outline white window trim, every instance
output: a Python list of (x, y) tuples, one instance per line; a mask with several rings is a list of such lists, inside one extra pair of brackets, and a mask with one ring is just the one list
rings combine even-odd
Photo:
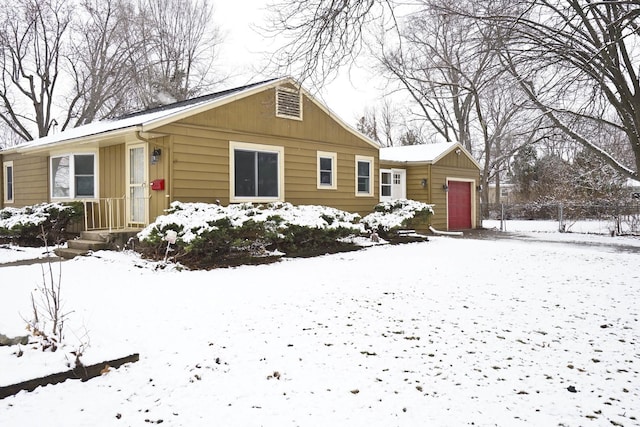
[[(375, 183), (374, 180), (374, 158), (370, 156), (365, 156), (355, 155), (355, 195), (358, 197), (372, 197), (374, 194)], [(367, 162), (370, 164), (369, 171), (369, 192), (358, 192), (358, 162)]]
[[(4, 203), (14, 203), (15, 199), (15, 169), (13, 161), (7, 161), (3, 163), (3, 199)], [(7, 178), (8, 173), (7, 172), (8, 168), (11, 168), (12, 174), (12, 199), (7, 198), (9, 185)]]
[[(284, 201), (284, 147), (250, 143), (229, 141), (229, 197), (231, 203), (244, 203), (242, 202), (264, 203), (280, 201)], [(252, 151), (278, 153), (278, 197), (235, 197), (235, 149), (242, 149)]]
[[(337, 152), (331, 152), (317, 151), (317, 189), (328, 190), (333, 190), (337, 189)], [(321, 170), (320, 163), (321, 158), (330, 158), (332, 163), (331, 176), (331, 185), (321, 183)]]
[[(49, 169), (48, 173), (49, 185), (49, 193), (51, 200), (95, 200), (99, 199), (99, 156), (98, 151), (80, 151), (57, 153), (52, 153), (49, 157)], [(53, 197), (54, 183), (53, 177), (51, 176), (53, 168), (53, 159), (55, 158), (69, 156), (71, 159), (77, 155), (93, 155), (94, 159), (94, 172), (93, 176), (94, 190), (94, 195), (91, 197), (75, 197), (75, 162), (70, 160), (69, 169), (69, 197)]]

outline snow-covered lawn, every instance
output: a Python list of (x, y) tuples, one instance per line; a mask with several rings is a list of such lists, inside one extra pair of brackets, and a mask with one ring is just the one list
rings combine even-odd
[[(620, 239), (602, 236), (597, 245), (574, 234), (572, 238), (581, 244), (548, 242), (550, 233), (529, 234), (527, 239), (484, 240), (432, 237), (429, 242), (368, 248), (360, 251), (307, 259), (285, 260), (275, 264), (193, 272), (159, 270), (129, 253), (101, 252), (61, 264), (64, 308), (72, 311), (66, 325), (68, 347), (51, 354), (23, 347), (23, 357), (15, 357), (16, 347), (0, 347), (0, 386), (66, 369), (65, 356), (82, 339), (91, 343), (82, 360), (87, 364), (139, 353), (140, 360), (87, 382), (71, 381), (0, 400), (0, 426), (124, 426), (157, 423), (173, 426), (219, 425), (224, 426), (417, 426), (488, 425), (515, 426), (640, 425), (640, 285), (639, 254), (617, 249)], [(24, 318), (30, 315), (30, 293), (42, 279), (40, 265), (0, 267), (0, 333), (12, 336), (24, 334)], [(636, 245), (637, 239), (627, 239), (625, 245)]]

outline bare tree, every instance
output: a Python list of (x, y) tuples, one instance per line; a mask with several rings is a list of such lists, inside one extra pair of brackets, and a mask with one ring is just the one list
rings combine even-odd
[(72, 16), (70, 6), (66, 0), (2, 0), (0, 11), (0, 65), (1, 69), (0, 96), (0, 119), (23, 140), (29, 140), (47, 135), (56, 122), (53, 107), (54, 100), (58, 92), (65, 39)]
[[(640, 59), (637, 55), (637, 46), (640, 41), (640, 28), (638, 24), (640, 5), (637, 1), (621, 0), (596, 1), (586, 0), (521, 0), (499, 13), (486, 13), (481, 17), (497, 23), (501, 26), (501, 58), (506, 69), (516, 78), (525, 94), (553, 124), (568, 137), (591, 150), (618, 172), (634, 179), (639, 179), (640, 157)], [(601, 136), (607, 133), (621, 133), (625, 135), (624, 148), (631, 156), (617, 155), (602, 142)]]
[(24, 141), (4, 122), (0, 120), (0, 149), (10, 147), (18, 144)]
[(395, 27), (394, 0), (275, 0), (269, 5), (270, 15), (270, 25), (263, 31), (269, 36), (283, 38), (285, 41), (275, 54), (273, 60), (277, 66), (289, 73), (297, 76), (300, 81), (310, 81), (313, 86), (321, 86), (326, 81), (334, 78), (341, 67), (352, 65), (366, 48), (366, 31), (373, 26), (377, 27), (380, 22)]
[[(539, 112), (532, 111), (532, 106), (515, 81), (503, 68), (498, 57), (497, 29), (493, 22), (482, 21), (460, 14), (436, 1), (423, 0), (421, 10), (410, 17), (406, 26), (400, 29), (401, 43), (392, 50), (386, 50), (381, 58), (381, 63), (391, 78), (396, 80), (411, 97), (414, 107), (414, 117), (432, 129), (440, 139), (459, 142), (468, 149), (482, 165), (482, 200), (485, 207), (488, 203), (488, 182), (495, 183), (498, 195), (502, 175), (513, 155), (522, 147), (535, 143), (546, 135)], [(476, 2), (456, 2), (456, 6), (472, 11)]]
[(213, 8), (207, 0), (139, 0), (137, 23), (140, 40), (146, 48), (136, 64), (136, 91), (139, 99), (145, 108), (178, 100), (183, 100), (201, 93), (224, 79), (215, 74), (213, 66), (217, 53), (217, 49), (222, 39), (217, 27), (213, 26)]
[(78, 5), (87, 18), (78, 21), (73, 26), (75, 38), (71, 43), (68, 65), (74, 84), (72, 95), (68, 102), (67, 116), (63, 128), (73, 121), (76, 127), (96, 120), (121, 114), (130, 108), (131, 99), (128, 93), (134, 79), (136, 58), (140, 56), (143, 47), (141, 42), (137, 41), (132, 29), (134, 24), (130, 18), (136, 14), (131, 5), (122, 0), (84, 0)]
[(363, 134), (367, 136), (376, 142), (381, 143), (378, 129), (377, 116), (375, 108), (369, 108), (364, 111), (362, 116), (358, 120), (356, 125), (356, 129)]
[(447, 141), (457, 141), (464, 145), (469, 151), (473, 151), (471, 139), (471, 121), (477, 119), (484, 133), (484, 117), (479, 109), (481, 92), (488, 83), (494, 81), (500, 73), (494, 60), (495, 52), (492, 48), (493, 40), (483, 34), (482, 29), (473, 21), (467, 18), (451, 14), (431, 5), (431, 1), (425, 1), (422, 10), (410, 17), (407, 26), (401, 29), (402, 42), (396, 49), (384, 51), (380, 59), (385, 70), (403, 86), (419, 109), (417, 113), (439, 134)]

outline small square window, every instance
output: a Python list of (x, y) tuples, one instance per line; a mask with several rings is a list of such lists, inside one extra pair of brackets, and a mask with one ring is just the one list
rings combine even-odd
[(317, 189), (337, 189), (336, 176), (337, 153), (324, 152), (319, 151), (317, 154), (317, 169), (318, 173), (317, 180)]

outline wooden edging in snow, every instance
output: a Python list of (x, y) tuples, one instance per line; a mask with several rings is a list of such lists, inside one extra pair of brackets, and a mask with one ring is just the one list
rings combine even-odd
[(13, 395), (21, 391), (32, 391), (39, 386), (43, 386), (51, 384), (57, 384), (65, 381), (68, 379), (81, 379), (83, 382), (101, 375), (110, 368), (117, 368), (126, 363), (131, 363), (139, 361), (139, 354), (137, 353), (125, 357), (113, 360), (103, 362), (88, 366), (82, 366), (71, 370), (50, 375), (7, 386), (0, 387), (0, 400)]

